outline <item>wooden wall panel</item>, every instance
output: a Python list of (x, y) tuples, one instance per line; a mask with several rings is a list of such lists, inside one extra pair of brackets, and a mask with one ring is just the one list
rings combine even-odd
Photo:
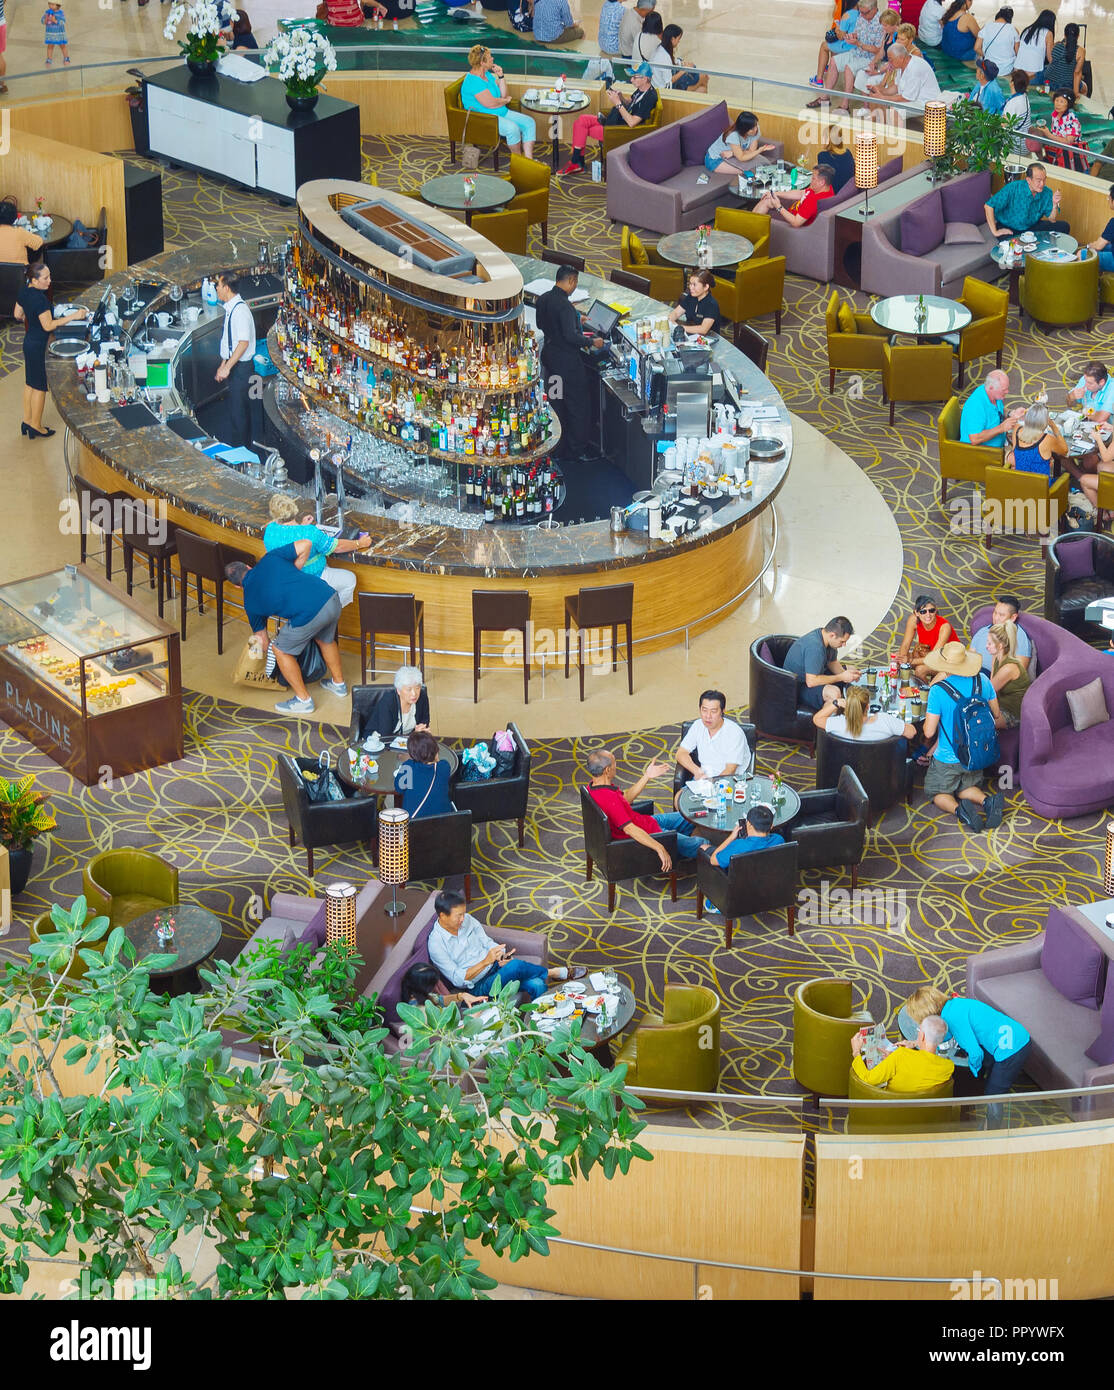
[[(796, 1269), (799, 1255), (804, 1146), (803, 1136), (755, 1136), (649, 1126), (637, 1141), (654, 1154), (653, 1161), (633, 1162), (627, 1175), (606, 1182), (597, 1174), (570, 1187), (549, 1189), (555, 1225), (564, 1237), (629, 1249)], [(512, 1286), (609, 1299), (797, 1299), (799, 1280), (795, 1277), (731, 1271), (669, 1262), (553, 1244), (548, 1258), (529, 1257), (513, 1265), (480, 1248), (474, 1249), (485, 1272)]]
[[(1059, 1299), (1114, 1297), (1114, 1271), (1109, 1234), (1114, 1218), (1114, 1124), (1099, 1121), (1086, 1124), (1032, 1129), (997, 1138), (988, 1134), (913, 1141), (855, 1136), (817, 1136), (815, 1269), (845, 1273), (935, 1276), (951, 1280), (978, 1272), (1008, 1280), (1046, 1280), (1056, 1280)], [(816, 1299), (954, 1299), (957, 1291), (947, 1285), (889, 1284), (822, 1279), (815, 1280)]]
[(112, 266), (122, 270), (127, 264), (123, 161), (118, 157), (100, 154), (23, 130), (12, 130), (8, 152), (0, 157), (0, 189), (17, 196), (22, 207), (33, 206), (36, 198), (41, 195), (47, 208), (94, 225), (103, 205), (107, 210)]
[(83, 149), (103, 153), (133, 149), (133, 142), (129, 111), (123, 92), (123, 84), (132, 82), (132, 78), (123, 78), (121, 85), (110, 91), (89, 95), (14, 104), (9, 108), (12, 131), (27, 132)]

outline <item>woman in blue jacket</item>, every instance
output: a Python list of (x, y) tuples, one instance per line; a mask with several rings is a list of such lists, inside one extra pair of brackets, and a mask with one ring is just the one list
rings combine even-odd
[(991, 1095), (1007, 1093), (1022, 1070), (1031, 1046), (1030, 1035), (1020, 1023), (983, 1002), (960, 995), (949, 996), (934, 986), (921, 986), (906, 1000), (905, 1011), (918, 1027), (925, 1017), (939, 1014), (948, 1026), (949, 1037), (966, 1056), (966, 1065), (975, 1079), (981, 1083), (980, 1093)]

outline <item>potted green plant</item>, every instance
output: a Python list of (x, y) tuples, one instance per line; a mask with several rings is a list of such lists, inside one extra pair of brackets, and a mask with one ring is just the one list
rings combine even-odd
[(8, 851), (12, 895), (20, 893), (25, 887), (31, 871), (35, 838), (55, 828), (55, 818), (49, 809), (44, 806), (44, 793), (33, 789), (34, 774), (28, 774), (14, 783), (0, 777), (0, 842)]
[[(221, 26), (218, 9), (214, 0), (177, 0), (170, 9), (164, 31), (165, 38), (174, 40), (184, 19), (187, 25), (184, 37), (179, 40), (179, 47), (191, 73), (197, 76), (213, 76), (218, 60), (225, 51), (220, 42)], [(232, 24), (239, 16), (232, 10), (227, 23)]]
[(1003, 172), (1005, 161), (1017, 151), (1018, 118), (988, 111), (975, 102), (964, 99), (954, 103), (948, 115), (946, 147), (944, 155), (939, 162), (939, 172), (946, 174), (991, 170), (1000, 176)]
[(267, 45), (262, 57), (263, 65), (285, 84), (287, 104), (294, 110), (312, 110), (318, 99), (318, 86), (326, 72), (335, 71), (337, 66), (336, 51), (326, 37), (313, 29), (299, 28), (288, 32), (281, 32)]

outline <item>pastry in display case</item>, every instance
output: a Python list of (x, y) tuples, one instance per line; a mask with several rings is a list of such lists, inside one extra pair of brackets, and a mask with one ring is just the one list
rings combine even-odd
[(0, 717), (86, 783), (123, 775), (182, 757), (182, 727), (179, 638), (174, 628), (151, 616), (83, 566), (67, 566), (62, 570), (0, 586)]

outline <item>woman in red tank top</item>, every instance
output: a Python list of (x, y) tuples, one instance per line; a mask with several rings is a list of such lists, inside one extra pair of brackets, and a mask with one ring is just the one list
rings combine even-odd
[(956, 638), (952, 624), (939, 613), (935, 600), (929, 595), (918, 595), (914, 601), (914, 613), (908, 618), (899, 652), (899, 662), (911, 662), (918, 678), (924, 680), (933, 675), (923, 663), (924, 656)]

